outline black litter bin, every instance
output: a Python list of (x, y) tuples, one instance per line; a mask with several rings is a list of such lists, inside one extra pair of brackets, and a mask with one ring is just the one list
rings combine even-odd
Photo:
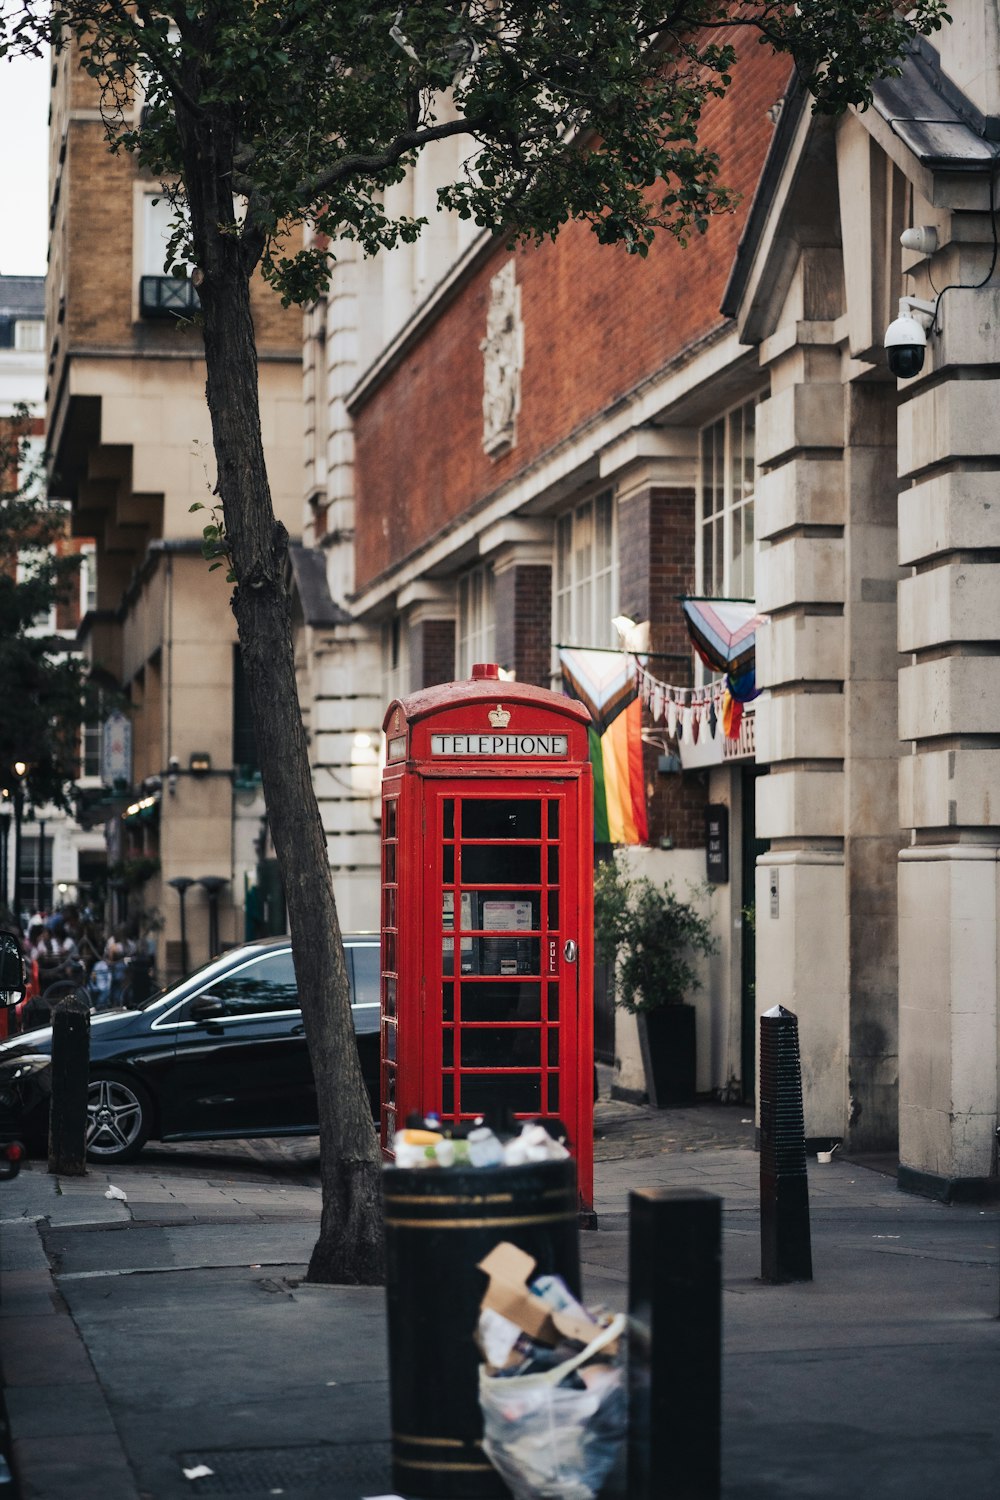
[(536, 1259), (538, 1273), (558, 1274), (578, 1298), (580, 1285), (576, 1171), (571, 1159), (497, 1168), (385, 1169), (384, 1184), (393, 1485), (406, 1495), (444, 1500), (489, 1500), (509, 1493), (483, 1451), (478, 1389), (479, 1354), (473, 1340), (486, 1278), (477, 1265), (498, 1244), (507, 1240)]

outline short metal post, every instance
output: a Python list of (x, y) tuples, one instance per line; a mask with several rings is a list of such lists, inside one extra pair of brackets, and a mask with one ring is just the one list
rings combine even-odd
[(760, 1183), (761, 1279), (768, 1282), (812, 1281), (811, 1244), (799, 1044), (796, 1015), (779, 1005), (760, 1016)]
[(86, 1175), (86, 1137), (89, 1067), (90, 1017), (88, 1002), (82, 994), (75, 993), (58, 1003), (52, 1011), (52, 1054), (51, 1075), (52, 1085), (48, 1155), (48, 1172), (66, 1175)]
[(702, 1191), (643, 1189), (629, 1194), (629, 1389), (628, 1500), (718, 1500), (721, 1490), (721, 1198)]

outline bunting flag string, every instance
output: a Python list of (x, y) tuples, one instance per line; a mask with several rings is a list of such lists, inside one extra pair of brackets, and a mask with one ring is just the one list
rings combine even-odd
[(636, 681), (638, 699), (648, 711), (654, 724), (664, 723), (668, 735), (679, 740), (687, 739), (696, 744), (703, 734), (715, 739), (720, 724), (727, 738), (738, 739), (744, 704), (734, 698), (723, 678), (703, 687), (682, 687), (664, 682), (655, 677), (637, 654), (628, 653), (631, 669)]

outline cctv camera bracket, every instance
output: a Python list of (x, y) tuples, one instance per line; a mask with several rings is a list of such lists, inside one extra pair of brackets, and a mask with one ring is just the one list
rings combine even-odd
[(928, 301), (910, 296), (904, 296), (899, 299), (898, 318), (911, 317), (927, 331), (931, 328), (937, 309), (937, 302)]

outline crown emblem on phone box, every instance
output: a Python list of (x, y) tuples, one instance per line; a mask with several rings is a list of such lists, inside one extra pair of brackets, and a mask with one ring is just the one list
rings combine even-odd
[(490, 711), (488, 716), (490, 724), (495, 728), (504, 728), (509, 724), (511, 716), (510, 712), (504, 708), (501, 704), (497, 704), (496, 708)]

